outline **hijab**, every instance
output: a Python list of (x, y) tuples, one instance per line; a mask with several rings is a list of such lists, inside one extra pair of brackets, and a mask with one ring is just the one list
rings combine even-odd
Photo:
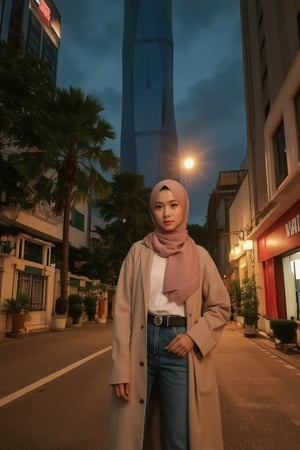
[(199, 284), (200, 273), (199, 258), (195, 242), (188, 236), (187, 225), (189, 209), (189, 199), (186, 191), (180, 183), (174, 180), (166, 179), (156, 184), (151, 192), (150, 201), (150, 209), (152, 217), (155, 223), (153, 213), (154, 207), (158, 193), (164, 188), (168, 188), (182, 207), (183, 211), (183, 219), (180, 225), (174, 230), (170, 232), (166, 232), (156, 224), (155, 230), (144, 237), (143, 244), (150, 248), (161, 257), (167, 258), (166, 270), (164, 280), (163, 292), (170, 302), (175, 302), (180, 305), (184, 303), (195, 291)]

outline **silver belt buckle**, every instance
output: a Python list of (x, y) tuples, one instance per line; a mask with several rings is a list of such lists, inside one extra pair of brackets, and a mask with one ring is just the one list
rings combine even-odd
[(156, 326), (160, 326), (163, 322), (163, 317), (160, 315), (156, 315), (155, 314), (154, 319), (153, 321)]

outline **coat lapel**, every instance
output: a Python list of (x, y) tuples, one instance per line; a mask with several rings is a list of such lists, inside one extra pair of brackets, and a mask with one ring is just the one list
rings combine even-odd
[(150, 280), (151, 270), (153, 258), (153, 251), (144, 245), (141, 245), (141, 266), (142, 280), (144, 296), (145, 306), (145, 310), (148, 311), (148, 305), (150, 293)]

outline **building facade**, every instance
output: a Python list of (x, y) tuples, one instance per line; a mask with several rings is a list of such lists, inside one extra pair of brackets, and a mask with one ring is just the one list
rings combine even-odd
[(44, 61), (47, 65), (52, 82), (55, 84), (56, 79), (58, 56), (61, 34), (61, 19), (60, 14), (52, 0), (0, 0), (0, 39), (9, 42), (21, 39), (26, 51), (36, 57)]
[(300, 321), (300, 74), (300, 0), (289, 2), (282, 0), (271, 2), (260, 0), (240, 0), (241, 12), (244, 63), (249, 180), (249, 214), (248, 222), (243, 224), (243, 231), (248, 240), (252, 240), (257, 252), (255, 271), (262, 284), (264, 297), (262, 309), (266, 319), (275, 318), (294, 318)]
[[(52, 206), (45, 202), (41, 202), (32, 209), (25, 210), (11, 202), (5, 192), (0, 192), (0, 337), (10, 330), (10, 317), (1, 313), (7, 298), (15, 298), (18, 293), (25, 293), (31, 298), (30, 322), (26, 323), (26, 331), (46, 330), (52, 326), (52, 322), (55, 300), (59, 296), (60, 288), (60, 273), (58, 269), (62, 239), (62, 217), (54, 215)], [(60, 41), (60, 14), (51, 0), (0, 0), (1, 40), (9, 41), (20, 37), (26, 51), (42, 59), (48, 63), (53, 83), (56, 77), (57, 59)], [(87, 247), (89, 242), (89, 232), (91, 227), (88, 203), (81, 202), (72, 209), (70, 217), (70, 245), (74, 248)], [(92, 281), (84, 277), (69, 273), (69, 294), (90, 292), (93, 287)]]
[(173, 99), (173, 47), (172, 24), (172, 1), (149, 0), (125, 0), (124, 5), (123, 63), (123, 89), (122, 112), (121, 145), (121, 171), (141, 173), (144, 177), (146, 186), (150, 187), (163, 178), (179, 179), (179, 166), (177, 140)]
[[(230, 231), (231, 224), (230, 217), (230, 207), (240, 188), (246, 175), (246, 169), (238, 169), (240, 170), (224, 171), (219, 172), (217, 183), (214, 190), (210, 195), (207, 212), (207, 223), (209, 240), (208, 245), (208, 249), (216, 264), (222, 277), (229, 280), (232, 270), (228, 256), (230, 252), (230, 246), (232, 242)], [(238, 235), (239, 233), (235, 231), (231, 233)], [(236, 231), (241, 228), (235, 228)]]

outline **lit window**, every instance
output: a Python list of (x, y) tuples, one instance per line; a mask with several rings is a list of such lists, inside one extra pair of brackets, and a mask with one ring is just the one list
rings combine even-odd
[(286, 153), (286, 145), (285, 141), (284, 124), (282, 120), (279, 126), (274, 134), (273, 139), (274, 164), (275, 178), (275, 184), (276, 182), (275, 188), (278, 188), (280, 184), (284, 181), (288, 174), (287, 160)]

